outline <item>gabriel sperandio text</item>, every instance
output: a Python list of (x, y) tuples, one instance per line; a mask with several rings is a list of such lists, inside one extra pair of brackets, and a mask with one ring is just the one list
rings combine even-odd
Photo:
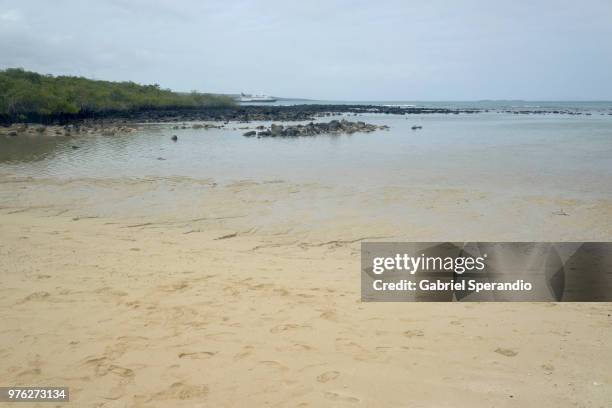
[(521, 279), (513, 282), (479, 282), (473, 279), (469, 280), (456, 281), (452, 280), (447, 282), (439, 280), (429, 281), (431, 280), (422, 280), (417, 283), (409, 280), (401, 280), (397, 282), (384, 282), (381, 280), (373, 280), (373, 289), (377, 291), (414, 291), (418, 290), (425, 291), (472, 291), (477, 293), (483, 291), (530, 291), (534, 285)]

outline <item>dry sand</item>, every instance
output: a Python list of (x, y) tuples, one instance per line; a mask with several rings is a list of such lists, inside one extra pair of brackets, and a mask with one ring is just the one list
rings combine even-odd
[[(455, 190), (354, 192), (332, 190), (322, 185), (293, 185), (285, 182), (217, 184), (209, 180), (174, 179), (128, 180), (37, 180), (3, 177), (0, 184), (0, 317), (0, 385), (64, 385), (70, 387), (73, 407), (205, 407), (283, 406), (394, 407), (609, 407), (612, 400), (612, 304), (360, 303), (359, 244), (362, 239), (415, 240), (611, 240), (612, 204), (608, 201), (582, 201), (543, 197), (500, 197), (492, 193)], [(552, 214), (561, 206), (569, 216)]]

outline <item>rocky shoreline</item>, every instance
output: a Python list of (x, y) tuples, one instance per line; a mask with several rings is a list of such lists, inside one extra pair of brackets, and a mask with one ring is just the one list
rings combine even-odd
[[(343, 119), (326, 122), (311, 122), (307, 124), (289, 125), (273, 124), (269, 126), (259, 125), (254, 128), (249, 126), (243, 127), (231, 127), (226, 124), (196, 123), (182, 123), (171, 126), (173, 130), (193, 129), (198, 130), (217, 129), (248, 130), (242, 134), (248, 137), (279, 137), (309, 136), (328, 133), (335, 134), (369, 133), (378, 130), (386, 130), (390, 128), (385, 125), (375, 125), (360, 121), (350, 121)], [(37, 136), (52, 137), (93, 135), (112, 136), (132, 133), (146, 125), (113, 123), (83, 123), (60, 126), (56, 125), (19, 124), (6, 127), (0, 127), (0, 136), (15, 137), (19, 136), (28, 137)], [(170, 126), (170, 124), (162, 124), (162, 126)]]
[(104, 122), (129, 123), (139, 122), (144, 123), (153, 123), (200, 121), (240, 122), (245, 123), (253, 121), (278, 121), (282, 122), (314, 120), (321, 117), (342, 114), (392, 114), (396, 115), (419, 114), (469, 114), (481, 112), (477, 109), (456, 109), (369, 105), (319, 105), (312, 104), (284, 106), (260, 105), (227, 107), (222, 108), (178, 109), (152, 109), (132, 111), (119, 111), (96, 113), (88, 112), (72, 115), (62, 115), (46, 116), (34, 114), (24, 115), (18, 119), (0, 115), (0, 125), (8, 126), (20, 122), (54, 125), (76, 124), (85, 122), (94, 123)]
[(83, 123), (71, 124), (61, 126), (59, 125), (21, 124), (14, 124), (6, 127), (0, 126), (0, 136), (17, 137), (30, 137), (37, 136), (50, 137), (73, 136), (93, 135), (97, 134), (105, 136), (112, 136), (120, 134), (128, 134), (137, 131), (139, 126), (135, 124), (125, 123), (84, 122)]
[[(595, 113), (572, 110), (553, 110), (531, 109), (512, 110), (502, 109), (498, 110), (430, 108), (403, 106), (363, 105), (305, 105), (282, 106), (264, 105), (239, 106), (220, 108), (180, 109), (152, 109), (133, 111), (111, 112), (53, 116), (28, 115), (20, 117), (19, 121), (0, 115), (0, 135), (10, 136), (27, 135), (46, 135), (50, 136), (95, 133), (109, 135), (132, 132), (142, 124), (174, 124), (173, 129), (200, 128), (220, 128), (226, 125), (264, 121), (275, 122), (286, 122), (315, 121), (321, 118), (340, 115), (355, 116), (367, 114), (407, 115), (420, 114), (475, 114), (484, 112), (511, 113), (517, 115), (541, 114), (570, 115), (583, 115), (590, 116)], [(299, 136), (305, 132), (309, 135), (324, 132), (322, 128), (306, 129), (302, 126), (284, 128), (281, 136)], [(269, 136), (264, 129), (259, 129), (253, 136)], [(218, 122), (215, 124), (205, 123), (193, 125), (186, 122)], [(611, 111), (598, 113), (602, 115), (612, 115)], [(353, 130), (349, 128), (344, 134), (365, 129)], [(271, 128), (266, 130), (273, 133)]]
[[(509, 113), (519, 115), (541, 114), (580, 115), (590, 116), (595, 113), (571, 109), (544, 109), (538, 108), (516, 109), (441, 108), (386, 105), (303, 104), (299, 105), (278, 106), (272, 105), (240, 105), (229, 107), (203, 108), (145, 109), (126, 111), (82, 112), (78, 114), (42, 115), (34, 113), (15, 116), (0, 115), (0, 126), (8, 126), (18, 123), (25, 123), (63, 126), (68, 124), (97, 123), (156, 123), (202, 121), (237, 122), (246, 123), (253, 121), (278, 121), (282, 122), (299, 121), (310, 121), (322, 117), (343, 114), (357, 115), (362, 114), (384, 114), (401, 115), (424, 114), (473, 114), (486, 112)], [(612, 115), (612, 111), (599, 112), (600, 115)]]
[(242, 136), (251, 137), (288, 137), (311, 136), (321, 134), (350, 134), (358, 132), (367, 133), (377, 130), (386, 130), (390, 128), (385, 125), (379, 126), (366, 123), (362, 121), (354, 122), (344, 119), (340, 120), (333, 120), (329, 122), (325, 122), (315, 123), (311, 122), (305, 125), (300, 124), (292, 126), (285, 126), (277, 124), (272, 124), (269, 128), (261, 125), (254, 130), (245, 132)]

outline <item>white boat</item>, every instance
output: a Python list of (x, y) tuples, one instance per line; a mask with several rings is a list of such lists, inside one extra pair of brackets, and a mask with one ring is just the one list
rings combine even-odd
[(261, 94), (247, 94), (241, 93), (241, 95), (239, 99), (240, 102), (276, 102), (277, 100), (276, 98), (269, 96)]

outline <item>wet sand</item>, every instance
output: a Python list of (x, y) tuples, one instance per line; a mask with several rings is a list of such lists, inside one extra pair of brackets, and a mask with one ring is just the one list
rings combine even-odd
[[(192, 178), (108, 179), (37, 179), (3, 176), (0, 181), (1, 326), (0, 331), (0, 382), (4, 385), (65, 385), (71, 387), (71, 406), (100, 407), (288, 406), (539, 407), (605, 407), (612, 398), (612, 345), (612, 304), (514, 303), (484, 304), (360, 303), (359, 247), (361, 240), (609, 240), (612, 235), (612, 201), (564, 199), (542, 195), (506, 196), (487, 191), (452, 189), (408, 189), (385, 187), (373, 191), (271, 180), (224, 183)], [(568, 216), (554, 214), (561, 207)]]

